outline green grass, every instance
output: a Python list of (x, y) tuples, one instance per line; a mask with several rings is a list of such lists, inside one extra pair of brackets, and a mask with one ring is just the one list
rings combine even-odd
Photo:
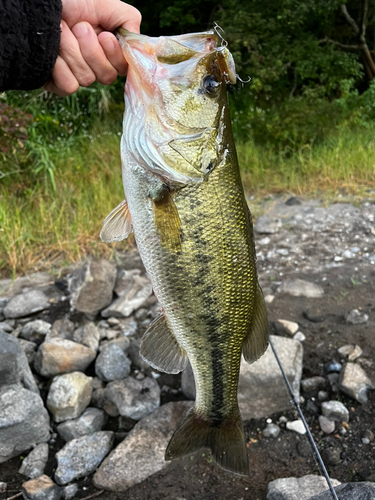
[[(52, 189), (49, 176), (41, 173), (37, 179), (29, 174), (15, 174), (0, 180), (0, 275), (5, 276), (59, 266), (81, 259), (88, 254), (109, 256), (117, 249), (124, 249), (128, 243), (106, 244), (100, 242), (99, 235), (103, 218), (123, 199), (119, 147), (119, 136), (102, 122), (92, 132), (93, 139), (82, 139), (68, 148), (53, 151), (52, 161), (56, 191)], [(257, 195), (281, 192), (291, 192), (298, 195), (312, 195), (343, 192), (361, 195), (369, 189), (375, 189), (375, 127), (371, 130), (343, 130), (315, 146), (304, 147), (289, 156), (277, 153), (272, 149), (249, 142), (237, 145), (246, 192)]]

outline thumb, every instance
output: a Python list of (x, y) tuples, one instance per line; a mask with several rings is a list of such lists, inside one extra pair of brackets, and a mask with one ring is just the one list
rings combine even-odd
[(142, 17), (140, 12), (134, 7), (119, 0), (108, 0), (104, 2), (103, 8), (98, 13), (100, 24), (104, 30), (112, 31), (119, 27), (126, 29), (131, 32), (138, 33), (140, 32), (140, 25)]

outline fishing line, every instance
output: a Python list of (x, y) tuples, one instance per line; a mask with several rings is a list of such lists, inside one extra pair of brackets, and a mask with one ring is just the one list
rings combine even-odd
[(292, 402), (295, 406), (306, 430), (308, 438), (315, 454), (322, 472), (323, 472), (331, 493), (334, 500), (339, 500), (333, 486), (323, 461), (314, 440), (306, 421), (302, 411), (298, 402), (295, 396), (291, 386), (283, 368), (280, 360), (275, 349), (271, 339), (269, 339), (269, 342), (283, 377), (286, 383), (289, 392), (292, 398)]

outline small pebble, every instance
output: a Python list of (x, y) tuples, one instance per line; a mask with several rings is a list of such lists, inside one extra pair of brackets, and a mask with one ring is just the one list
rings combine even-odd
[(275, 296), (270, 294), (269, 294), (265, 296), (264, 299), (266, 303), (267, 304), (271, 304), (274, 300)]
[(0, 482), (0, 493), (6, 492), (7, 488), (7, 483), (5, 482)]
[(349, 354), (348, 359), (349, 361), (353, 361), (360, 357), (361, 356), (363, 352), (361, 348), (357, 345), (355, 345), (353, 351)]
[(279, 423), (284, 423), (288, 422), (288, 421), (287, 417), (283, 416), (282, 415), (279, 419)]
[(303, 342), (306, 340), (306, 336), (300, 331), (298, 331), (293, 337), (293, 339), (298, 341)]
[(268, 424), (272, 423), (272, 419), (270, 418), (269, 417), (266, 421), (267, 425)]
[(369, 442), (372, 442), (374, 439), (374, 435), (372, 431), (368, 429), (366, 430), (365, 431), (363, 437), (364, 438), (369, 440)]
[(347, 314), (346, 319), (347, 323), (353, 324), (353, 325), (366, 323), (368, 321), (369, 317), (366, 313), (357, 309), (353, 309)]
[(313, 376), (315, 377), (310, 377), (302, 380), (301, 383), (303, 391), (306, 392), (313, 391), (319, 388), (325, 387), (326, 383), (326, 379), (324, 377), (318, 376)]
[(341, 371), (342, 367), (343, 366), (339, 363), (335, 361), (331, 362), (329, 362), (324, 365), (324, 372), (327, 374), (334, 373), (338, 373)]
[(280, 428), (277, 424), (269, 423), (266, 428), (262, 431), (263, 436), (267, 438), (276, 438), (279, 434), (281, 429)]
[(78, 484), (74, 483), (66, 486), (63, 488), (62, 497), (65, 500), (70, 500), (75, 497), (78, 491)]
[(322, 455), (323, 460), (330, 465), (338, 465), (341, 461), (341, 453), (340, 449), (336, 448), (330, 448), (323, 450)]
[(286, 428), (289, 430), (296, 432), (300, 434), (305, 434), (306, 432), (306, 430), (302, 421), (303, 420), (298, 419), (296, 420), (291, 422), (287, 422), (286, 424)]
[(368, 445), (366, 444), (370, 444), (370, 440), (367, 438), (362, 438), (362, 443)]
[(322, 415), (320, 415), (318, 421), (319, 419), (319, 424), (322, 431), (326, 434), (330, 434), (334, 431), (335, 427), (335, 422)]
[(320, 402), (327, 401), (329, 398), (329, 393), (326, 391), (319, 391), (318, 394), (318, 399)]

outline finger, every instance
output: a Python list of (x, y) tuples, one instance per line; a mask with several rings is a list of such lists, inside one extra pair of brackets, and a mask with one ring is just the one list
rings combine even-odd
[(66, 23), (62, 20), (62, 28), (59, 53), (62, 58), (66, 62), (81, 86), (86, 87), (92, 84), (96, 79), (95, 74), (85, 60), (81, 52), (79, 42), (71, 30)]
[(61, 97), (65, 97), (74, 93), (79, 89), (79, 84), (77, 80), (70, 69), (67, 63), (59, 56), (58, 56), (54, 67), (52, 71), (52, 79), (44, 85), (44, 88), (49, 91), (55, 93)]
[(103, 32), (98, 35), (98, 39), (106, 57), (113, 67), (117, 70), (118, 74), (122, 76), (126, 75), (127, 71), (127, 63), (124, 57), (123, 52), (116, 37), (111, 33), (107, 32)]
[(100, 44), (97, 36), (94, 30), (90, 24), (86, 22), (81, 22), (72, 27), (72, 31), (79, 44), (80, 51), (85, 61), (95, 75), (97, 80), (101, 83), (107, 85), (113, 82), (117, 77), (117, 70), (112, 65), (106, 56), (103, 49)]

